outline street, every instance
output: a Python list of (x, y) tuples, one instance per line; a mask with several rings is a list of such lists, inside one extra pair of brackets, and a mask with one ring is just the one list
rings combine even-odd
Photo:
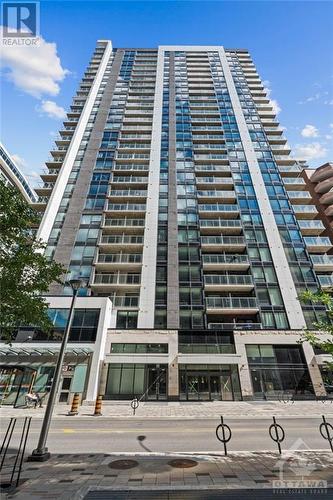
[[(218, 419), (159, 419), (129, 418), (125, 419), (97, 417), (88, 418), (72, 417), (55, 418), (51, 425), (48, 441), (49, 450), (53, 453), (122, 453), (153, 452), (158, 453), (185, 452), (202, 453), (223, 451), (223, 444), (217, 440), (215, 432), (216, 426), (220, 423)], [(244, 419), (229, 417), (224, 420), (230, 427), (232, 431), (232, 436), (228, 446), (228, 451), (277, 451), (276, 444), (269, 438), (268, 429), (272, 422), (271, 418), (252, 418)], [(328, 441), (324, 440), (318, 431), (322, 419), (318, 418), (277, 418), (277, 422), (282, 425), (286, 433), (286, 437), (282, 444), (282, 449), (290, 449), (300, 437), (303, 441), (301, 449), (319, 449), (329, 451)], [(37, 443), (42, 421), (38, 419), (33, 419), (27, 444), (27, 452), (31, 452)], [(2, 434), (8, 420), (2, 419)], [(18, 437), (17, 433), (11, 447), (15, 447)]]

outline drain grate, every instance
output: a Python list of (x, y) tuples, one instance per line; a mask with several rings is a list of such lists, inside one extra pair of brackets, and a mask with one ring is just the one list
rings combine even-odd
[(174, 468), (188, 468), (195, 467), (198, 463), (198, 462), (193, 460), (187, 459), (175, 459), (173, 460), (168, 462), (168, 466), (169, 465)]
[(117, 460), (110, 463), (109, 466), (112, 469), (124, 470), (133, 468), (138, 466), (139, 464), (137, 461), (128, 459), (129, 460), (123, 459), (125, 460)]

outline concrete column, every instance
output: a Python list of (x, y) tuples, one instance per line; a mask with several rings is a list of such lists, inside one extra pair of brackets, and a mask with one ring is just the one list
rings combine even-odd
[(178, 332), (176, 331), (171, 335), (169, 337), (169, 345), (168, 374), (168, 400), (179, 400), (179, 377), (178, 354)]
[(102, 362), (102, 365), (100, 369), (100, 378), (98, 395), (103, 395), (104, 397), (106, 390), (107, 380), (109, 364), (104, 362)]
[(176, 159), (176, 119), (175, 96), (175, 60), (174, 52), (170, 52), (169, 61), (169, 138), (168, 179), (168, 250), (167, 275), (167, 328), (179, 328), (179, 277), (178, 254), (178, 231), (177, 208), (177, 182)]
[(154, 103), (149, 171), (146, 206), (144, 242), (142, 261), (141, 281), (138, 320), (138, 328), (154, 328), (155, 312), (156, 263), (157, 253), (158, 218), (159, 196), (160, 168), (161, 137), (162, 127), (163, 89), (164, 57), (164, 51), (159, 48), (158, 53)]
[(309, 373), (315, 394), (315, 395), (319, 397), (327, 396), (326, 390), (324, 386), (321, 374), (315, 355), (313, 348), (310, 343), (304, 342), (302, 345), (305, 358), (307, 365), (308, 365)]
[(236, 352), (241, 358), (238, 365), (239, 369), (240, 387), (243, 400), (253, 400), (253, 391), (250, 371), (247, 357), (245, 344), (241, 340), (239, 335), (235, 334), (234, 337)]

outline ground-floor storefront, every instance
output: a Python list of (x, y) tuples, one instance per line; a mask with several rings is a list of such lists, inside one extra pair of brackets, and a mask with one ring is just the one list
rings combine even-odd
[[(309, 399), (317, 397), (325, 397), (327, 394), (313, 348), (308, 344), (299, 344), (300, 333), (288, 331), (229, 332), (225, 343), (220, 333), (208, 332), (192, 333), (187, 337), (177, 331), (125, 330), (109, 331), (104, 364), (104, 381), (101, 385), (101, 392), (106, 399), (129, 399), (136, 397), (147, 400), (214, 401), (265, 400), (296, 396), (300, 399)], [(326, 386), (331, 385), (326, 380)], [(194, 339), (197, 334), (198, 340)]]
[[(26, 347), (25, 349), (30, 355), (19, 356), (6, 355), (4, 360), (0, 365), (0, 405), (12, 405), (15, 407), (22, 407), (26, 405), (26, 395), (32, 392), (36, 393), (40, 397), (42, 402), (46, 402), (53, 378), (57, 354), (57, 350), (50, 348), (47, 355), (44, 350), (40, 348), (40, 353), (37, 357), (36, 351), (29, 351)], [(78, 391), (84, 399), (89, 376), (91, 353), (86, 349), (66, 353), (65, 360), (63, 366), (61, 382), (58, 398), (58, 402), (65, 403), (70, 403), (74, 393)]]

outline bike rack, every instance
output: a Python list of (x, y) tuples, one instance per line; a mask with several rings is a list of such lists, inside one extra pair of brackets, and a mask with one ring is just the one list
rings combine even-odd
[[(28, 436), (30, 428), (31, 422), (32, 417), (25, 417), (23, 423), (19, 444), (16, 454), (14, 458), (13, 464), (11, 463), (6, 466), (5, 461), (7, 454), (9, 446), (11, 442), (14, 430), (17, 422), (17, 418), (12, 417), (9, 423), (1, 446), (0, 453), (1, 462), (0, 467), (0, 473), (4, 469), (9, 469), (8, 476), (10, 475), (9, 481), (5, 481), (1, 483), (1, 488), (11, 488), (15, 482), (15, 487), (17, 487), (19, 483), (25, 451)], [(14, 479), (16, 474), (16, 480)]]

